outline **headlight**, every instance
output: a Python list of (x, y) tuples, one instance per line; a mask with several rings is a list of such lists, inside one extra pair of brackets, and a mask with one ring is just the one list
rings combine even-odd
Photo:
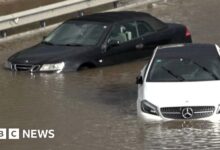
[(63, 62), (59, 63), (53, 64), (46, 64), (42, 65), (42, 68), (41, 66), (40, 71), (56, 71), (58, 73), (62, 71), (65, 65), (65, 63)]
[(4, 67), (7, 69), (12, 69), (12, 63), (8, 61), (7, 60), (4, 64)]
[(157, 107), (145, 100), (141, 101), (141, 110), (146, 113), (148, 113), (154, 115), (159, 115), (157, 108)]

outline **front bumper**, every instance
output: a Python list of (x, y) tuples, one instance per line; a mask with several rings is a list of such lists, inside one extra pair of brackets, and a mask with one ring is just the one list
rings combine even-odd
[(51, 73), (55, 72), (60, 73), (62, 70), (63, 72), (64, 66), (65, 68), (65, 64), (64, 62), (52, 64), (42, 64), (44, 65), (36, 64), (27, 64), (29, 63), (23, 64), (13, 63), (6, 61), (8, 62), (5, 62), (4, 66), (5, 68), (10, 70), (13, 71), (24, 71), (33, 73), (38, 72), (51, 72)]
[[(146, 122), (153, 121), (163, 121), (178, 120), (184, 120), (182, 121), (191, 120), (204, 120), (215, 121), (219, 121), (220, 119), (220, 114), (217, 114), (218, 108), (218, 106), (215, 106), (215, 108), (214, 112), (210, 115), (209, 115), (206, 117), (190, 118), (182, 118), (184, 117), (176, 119), (165, 117), (164, 116), (161, 112), (160, 108), (158, 108), (158, 111), (159, 115), (154, 115), (147, 113), (143, 112), (140, 108), (141, 107), (137, 106), (138, 107), (137, 112), (138, 118), (142, 121)], [(186, 107), (182, 107), (185, 108), (191, 108), (188, 106)]]

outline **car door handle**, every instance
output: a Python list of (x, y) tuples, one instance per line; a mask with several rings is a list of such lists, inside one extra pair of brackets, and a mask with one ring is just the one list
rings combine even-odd
[(142, 43), (140, 43), (135, 46), (137, 50), (138, 49), (143, 49), (144, 48), (144, 44)]

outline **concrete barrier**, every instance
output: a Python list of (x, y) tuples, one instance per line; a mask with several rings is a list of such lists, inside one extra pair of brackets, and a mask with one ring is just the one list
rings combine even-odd
[(67, 1), (60, 2), (53, 4), (37, 8), (20, 12), (0, 17), (0, 31), (5, 31), (5, 30), (21, 26), (40, 21), (45, 20), (56, 17), (71, 13), (80, 11), (86, 9), (103, 5), (110, 3), (116, 2), (118, 0), (65, 0)]
[[(5, 37), (0, 39), (0, 43), (1, 43), (19, 38), (25, 37), (30, 35), (42, 33), (51, 31), (52, 30), (61, 24), (63, 22), (59, 23), (45, 27), (38, 29), (33, 30), (22, 33), (17, 34)], [(109, 10), (104, 11), (104, 12), (115, 11), (121, 11), (126, 10), (131, 8), (140, 6), (154, 3), (163, 1), (165, 0), (141, 0), (143, 1), (138, 1), (134, 3), (127, 5), (116, 8)], [(110, 2), (118, 2), (115, 0), (111, 0), (113, 1), (107, 1)]]

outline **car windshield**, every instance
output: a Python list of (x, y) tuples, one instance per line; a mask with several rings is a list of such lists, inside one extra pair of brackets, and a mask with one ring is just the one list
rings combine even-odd
[(219, 80), (220, 78), (220, 62), (219, 57), (212, 57), (206, 56), (208, 57), (197, 58), (191, 59), (193, 58), (180, 58), (182, 57), (176, 58), (156, 58), (153, 62), (148, 76), (147, 81), (154, 82), (166, 82), (175, 81), (179, 82), (180, 81), (200, 81)]
[(96, 45), (99, 41), (102, 35), (107, 28), (108, 26), (105, 24), (96, 22), (76, 21), (70, 21), (63, 24), (59, 27), (47, 37), (44, 39), (43, 43), (54, 45), (70, 45), (68, 46), (75, 45), (77, 46), (82, 45)]

